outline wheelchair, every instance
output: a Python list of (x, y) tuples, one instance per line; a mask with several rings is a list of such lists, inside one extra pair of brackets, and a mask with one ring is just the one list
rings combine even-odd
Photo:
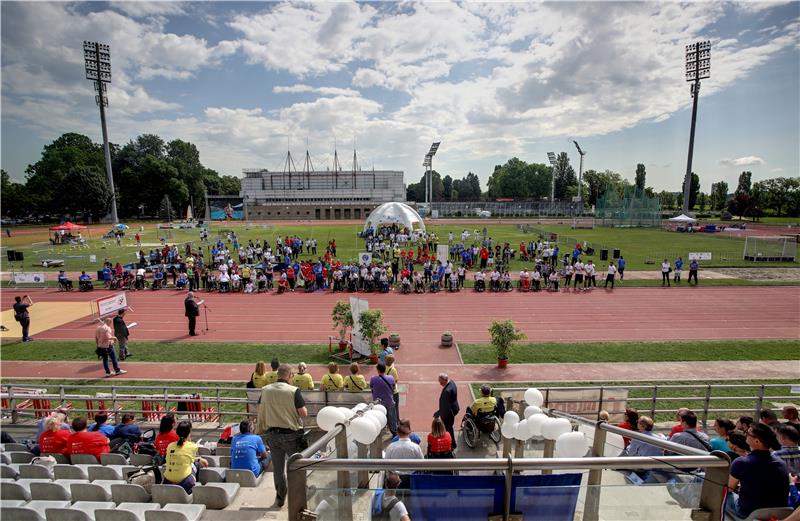
[(474, 448), (482, 434), (488, 434), (493, 442), (497, 445), (501, 440), (501, 419), (494, 413), (473, 415), (468, 408), (461, 422), (461, 429), (464, 441), (469, 448)]

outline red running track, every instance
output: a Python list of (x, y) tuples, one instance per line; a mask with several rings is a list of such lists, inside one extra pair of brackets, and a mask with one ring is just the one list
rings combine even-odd
[[(609, 292), (599, 289), (586, 293), (475, 293), (471, 291), (430, 295), (357, 294), (369, 301), (370, 307), (383, 309), (389, 332), (400, 332), (404, 345), (414, 344), (431, 345), (445, 329), (452, 331), (458, 342), (484, 342), (489, 339), (487, 329), (493, 319), (511, 319), (535, 342), (737, 339), (800, 339), (800, 287), (699, 287), (694, 288), (624, 288)], [(330, 311), (336, 300), (348, 298), (349, 294), (301, 293), (278, 295), (274, 293), (256, 295), (200, 293), (208, 306), (209, 332), (190, 340), (211, 342), (322, 343), (335, 333), (331, 328)], [(133, 309), (128, 318), (139, 323), (132, 333), (132, 340), (181, 341), (188, 340), (183, 308), (186, 292), (163, 290), (128, 293), (128, 300)], [(96, 322), (89, 316), (37, 334), (40, 339), (91, 339)], [(110, 293), (105, 291), (60, 293), (53, 289), (26, 291), (37, 301), (88, 301)], [(407, 363), (456, 363), (449, 351), (441, 353), (425, 349)], [(9, 309), (13, 302), (14, 291), (3, 291), (0, 301), (3, 310)], [(36, 320), (35, 305), (32, 309), (32, 321)], [(205, 318), (201, 315), (198, 322), (202, 327)]]

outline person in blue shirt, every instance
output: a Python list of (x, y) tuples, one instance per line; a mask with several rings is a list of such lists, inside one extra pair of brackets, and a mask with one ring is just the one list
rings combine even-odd
[(385, 356), (394, 354), (394, 350), (389, 346), (389, 342), (388, 338), (382, 338), (380, 341), (382, 348), (381, 352), (379, 354), (379, 362), (385, 364)]
[(152, 289), (156, 289), (162, 287), (164, 280), (164, 273), (160, 270), (162, 269), (157, 269), (154, 273), (153, 278), (154, 276), (154, 284), (152, 285)]
[(98, 413), (94, 416), (95, 422), (86, 431), (93, 432), (99, 432), (110, 438), (113, 434), (115, 430), (115, 426), (107, 424), (108, 416), (106, 413), (102, 412)]
[(246, 420), (239, 423), (239, 434), (232, 438), (230, 455), (231, 459), (230, 465), (231, 469), (251, 470), (256, 477), (266, 470), (271, 460), (270, 455), (267, 451), (263, 441), (260, 436), (251, 433), (252, 428), (250, 422)]
[(551, 254), (551, 264), (555, 269), (557, 261), (559, 257), (559, 247), (556, 245), (553, 250)]
[(68, 279), (68, 278), (64, 270), (59, 270), (58, 281), (62, 288), (67, 291), (71, 291), (73, 288), (72, 281)]
[(93, 289), (92, 280), (91, 276), (84, 271), (82, 271), (79, 277), (79, 289), (82, 291), (88, 291)]
[(618, 268), (619, 278), (621, 282), (624, 278), (624, 272), (626, 263), (624, 257), (622, 256), (621, 255), (618, 261)]
[(130, 413), (125, 413), (122, 417), (121, 423), (117, 425), (109, 437), (112, 439), (122, 438), (133, 444), (141, 441), (141, 431), (139, 426), (134, 421), (134, 415)]
[(674, 282), (679, 283), (681, 282), (681, 277), (682, 267), (684, 263), (681, 257), (678, 257), (674, 262), (675, 267), (673, 277)]

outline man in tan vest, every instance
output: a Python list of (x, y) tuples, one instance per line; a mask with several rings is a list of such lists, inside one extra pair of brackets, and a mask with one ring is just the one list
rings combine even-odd
[(257, 431), (264, 434), (272, 456), (274, 483), (276, 494), (275, 506), (280, 508), (284, 505), (287, 493), (286, 468), (285, 470), (286, 457), (302, 450), (304, 446), (303, 439), (303, 427), (300, 419), (308, 414), (300, 389), (289, 384), (293, 377), (293, 368), (287, 364), (281, 364), (277, 370), (277, 381), (264, 387), (260, 399), (257, 418)]

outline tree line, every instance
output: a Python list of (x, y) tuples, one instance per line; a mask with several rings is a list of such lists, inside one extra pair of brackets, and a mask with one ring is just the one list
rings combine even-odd
[[(181, 213), (192, 201), (199, 215), (205, 207), (205, 193), (213, 195), (238, 195), (240, 188), (240, 178), (233, 176), (220, 176), (217, 172), (202, 165), (195, 144), (178, 139), (167, 142), (155, 134), (143, 134), (123, 146), (110, 144), (111, 156), (119, 218), (163, 216), (172, 217)], [(98, 220), (110, 211), (111, 194), (106, 177), (103, 147), (86, 136), (76, 133), (66, 133), (43, 147), (41, 158), (26, 168), (25, 183), (12, 182), (6, 171), (2, 172), (1, 200), (3, 215), (12, 218), (23, 218), (36, 215), (71, 216), (88, 220)], [(173, 215), (162, 215), (165, 200)]]

